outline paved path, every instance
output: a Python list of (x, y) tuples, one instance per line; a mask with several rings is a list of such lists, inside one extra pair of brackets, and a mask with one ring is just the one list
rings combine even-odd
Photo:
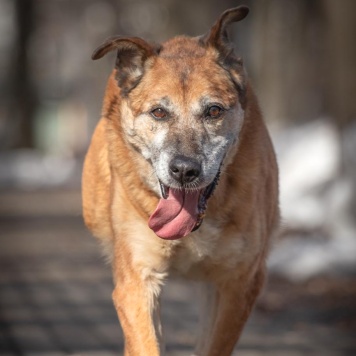
[[(36, 356), (79, 355), (97, 356), (122, 355), (123, 341), (121, 332), (111, 300), (112, 283), (109, 266), (104, 265), (96, 242), (84, 228), (80, 215), (80, 197), (78, 192), (0, 193), (0, 355)], [(237, 350), (239, 356), (274, 355), (356, 355), (356, 296), (355, 279), (338, 279), (320, 278), (302, 285), (294, 285), (272, 277), (270, 283), (247, 326)], [(167, 356), (191, 355), (198, 318), (195, 287), (178, 281), (169, 283), (164, 292), (163, 317), (163, 326), (167, 342)]]

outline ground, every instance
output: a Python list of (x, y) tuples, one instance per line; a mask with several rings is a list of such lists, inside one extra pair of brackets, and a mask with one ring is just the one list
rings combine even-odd
[[(16, 191), (0, 192), (0, 354), (4, 356), (10, 355), (33, 356), (81, 355), (96, 356), (122, 355), (123, 341), (121, 330), (111, 300), (112, 283), (109, 265), (105, 264), (96, 242), (84, 227), (80, 213), (80, 192), (71, 190), (26, 192)], [(296, 284), (275, 275), (270, 276), (265, 289), (246, 327), (235, 353), (241, 356), (274, 355), (356, 355), (356, 277), (349, 274), (319, 276)], [(163, 325), (167, 346), (167, 356), (191, 355), (198, 318), (195, 286), (181, 281), (172, 281), (165, 287), (163, 302)]]

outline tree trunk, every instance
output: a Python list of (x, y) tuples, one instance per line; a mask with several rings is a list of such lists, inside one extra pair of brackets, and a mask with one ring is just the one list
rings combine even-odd
[(10, 124), (14, 126), (15, 136), (10, 144), (16, 147), (23, 147), (30, 148), (34, 146), (33, 137), (33, 121), (38, 101), (35, 89), (30, 76), (30, 66), (28, 53), (29, 51), (29, 42), (34, 29), (34, 0), (16, 0), (15, 5), (16, 18), (18, 31), (17, 36), (17, 44), (14, 53), (14, 57), (11, 72), (12, 73), (10, 87), (11, 97), (10, 110), (11, 116), (9, 119), (14, 121)]

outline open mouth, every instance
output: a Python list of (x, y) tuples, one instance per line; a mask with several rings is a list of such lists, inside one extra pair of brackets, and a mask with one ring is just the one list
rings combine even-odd
[(220, 175), (220, 169), (211, 184), (200, 190), (185, 189), (183, 188), (179, 189), (168, 187), (159, 180), (162, 197), (156, 209), (150, 217), (148, 224), (151, 229), (160, 237), (164, 239), (178, 239), (187, 235), (191, 232), (197, 230), (201, 225), (203, 221), (207, 207), (208, 200), (213, 193), (218, 183)]

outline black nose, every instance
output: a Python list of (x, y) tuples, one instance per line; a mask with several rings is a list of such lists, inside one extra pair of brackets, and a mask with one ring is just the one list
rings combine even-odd
[(170, 175), (177, 181), (183, 184), (185, 183), (189, 183), (195, 180), (200, 175), (201, 171), (201, 166), (199, 162), (194, 159), (183, 156), (177, 156), (170, 162), (169, 167)]

